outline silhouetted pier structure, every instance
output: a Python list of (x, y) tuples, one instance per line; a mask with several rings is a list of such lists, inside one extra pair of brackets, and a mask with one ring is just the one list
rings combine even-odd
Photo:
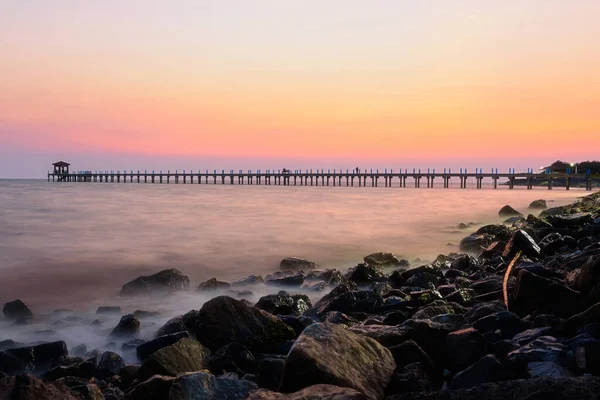
[(553, 182), (559, 180), (565, 182), (565, 187), (569, 191), (573, 179), (584, 180), (586, 190), (592, 190), (592, 178), (590, 170), (583, 174), (557, 173), (548, 170), (543, 174), (536, 173), (532, 170), (522, 173), (516, 173), (514, 169), (510, 169), (506, 172), (500, 172), (496, 169), (485, 173), (481, 168), (469, 173), (466, 168), (453, 172), (449, 169), (444, 169), (442, 173), (435, 170), (423, 171), (419, 169), (407, 170), (336, 170), (260, 170), (254, 171), (232, 170), (155, 172), (141, 171), (82, 171), (70, 172), (55, 167), (54, 172), (48, 172), (48, 181), (69, 182), (126, 183), (183, 184), (276, 185), (287, 186), (315, 186), (378, 187), (381, 183), (385, 187), (406, 187), (410, 184), (419, 189), (423, 183), (428, 188), (434, 188), (434, 182), (442, 182), (442, 188), (455, 187), (454, 182), (458, 182), (461, 189), (469, 188), (469, 181), (474, 182), (474, 188), (483, 189), (484, 180), (491, 181), (493, 189), (498, 188), (499, 180), (505, 180), (509, 189), (513, 189), (517, 180), (525, 180), (527, 189), (532, 189), (537, 181), (546, 181), (549, 189), (553, 189)]

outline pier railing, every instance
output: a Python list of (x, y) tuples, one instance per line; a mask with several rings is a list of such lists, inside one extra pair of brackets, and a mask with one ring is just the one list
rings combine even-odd
[(501, 178), (510, 190), (519, 185), (531, 189), (541, 182), (551, 190), (557, 182), (569, 190), (573, 183), (585, 183), (585, 190), (592, 190), (592, 175), (590, 170), (575, 175), (570, 169), (565, 172), (554, 172), (548, 169), (543, 173), (535, 173), (533, 169), (517, 173), (513, 168), (504, 173), (495, 168), (488, 172), (478, 168), (470, 172), (466, 169), (437, 171), (433, 169), (424, 170), (418, 169), (382, 170), (378, 169), (362, 170), (314, 169), (278, 170), (245, 170), (165, 171), (90, 171), (77, 171), (66, 173), (48, 172), (48, 181), (69, 182), (130, 183), (148, 183), (258, 185), (309, 186), (339, 186), (378, 187), (382, 182), (384, 187), (407, 187), (407, 181), (419, 189), (423, 180), (428, 188), (433, 188), (436, 180), (441, 183), (443, 188), (458, 187), (466, 189), (470, 180), (471, 186), (482, 190), (484, 180), (491, 181), (493, 188), (497, 188)]

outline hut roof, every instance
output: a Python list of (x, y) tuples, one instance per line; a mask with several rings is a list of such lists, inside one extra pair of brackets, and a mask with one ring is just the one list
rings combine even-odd
[(70, 166), (70, 164), (66, 162), (62, 161), (60, 161), (55, 163), (54, 162), (53, 166), (61, 167), (65, 167)]

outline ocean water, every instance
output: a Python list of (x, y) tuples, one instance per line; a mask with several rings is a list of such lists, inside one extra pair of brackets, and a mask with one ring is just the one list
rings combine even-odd
[[(483, 189), (316, 187), (253, 186), (68, 183), (0, 180), (0, 303), (20, 298), (33, 309), (41, 325), (15, 327), (3, 320), (0, 329), (6, 336), (15, 335), (33, 340), (37, 331), (57, 330), (74, 345), (90, 335), (89, 325), (96, 317), (93, 312), (99, 305), (120, 305), (125, 313), (140, 309), (161, 312), (162, 317), (141, 325), (148, 334), (168, 318), (201, 307), (206, 298), (193, 292), (199, 282), (214, 277), (228, 282), (253, 274), (265, 275), (278, 270), (280, 260), (287, 256), (303, 257), (317, 262), (323, 268), (347, 269), (359, 263), (365, 255), (380, 251), (391, 252), (403, 256), (416, 265), (415, 259), (431, 260), (441, 253), (457, 252), (460, 239), (483, 224), (500, 222), (496, 212), (506, 203), (524, 212), (532, 200), (542, 198), (551, 201), (550, 206), (566, 204), (587, 193), (580, 190), (548, 189)], [(191, 278), (190, 292), (151, 298), (119, 298), (119, 290), (124, 283), (141, 275), (153, 273), (165, 268), (177, 268)], [(83, 320), (67, 326), (51, 311), (60, 308), (73, 309)], [(99, 344), (119, 319), (115, 316), (101, 319), (105, 330), (96, 338)], [(253, 302), (264, 294), (277, 292), (273, 287), (254, 288)], [(457, 230), (458, 223), (476, 223), (472, 229)], [(310, 295), (319, 299), (322, 293)]]

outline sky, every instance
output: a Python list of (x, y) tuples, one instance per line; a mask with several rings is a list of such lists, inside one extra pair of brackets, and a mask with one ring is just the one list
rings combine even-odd
[(102, 0), (0, 0), (0, 177), (43, 177), (54, 161), (65, 160), (82, 170), (313, 168), (493, 168), (537, 168), (558, 159), (570, 161), (597, 159), (600, 147), (600, 0), (527, 0), (252, 0)]

